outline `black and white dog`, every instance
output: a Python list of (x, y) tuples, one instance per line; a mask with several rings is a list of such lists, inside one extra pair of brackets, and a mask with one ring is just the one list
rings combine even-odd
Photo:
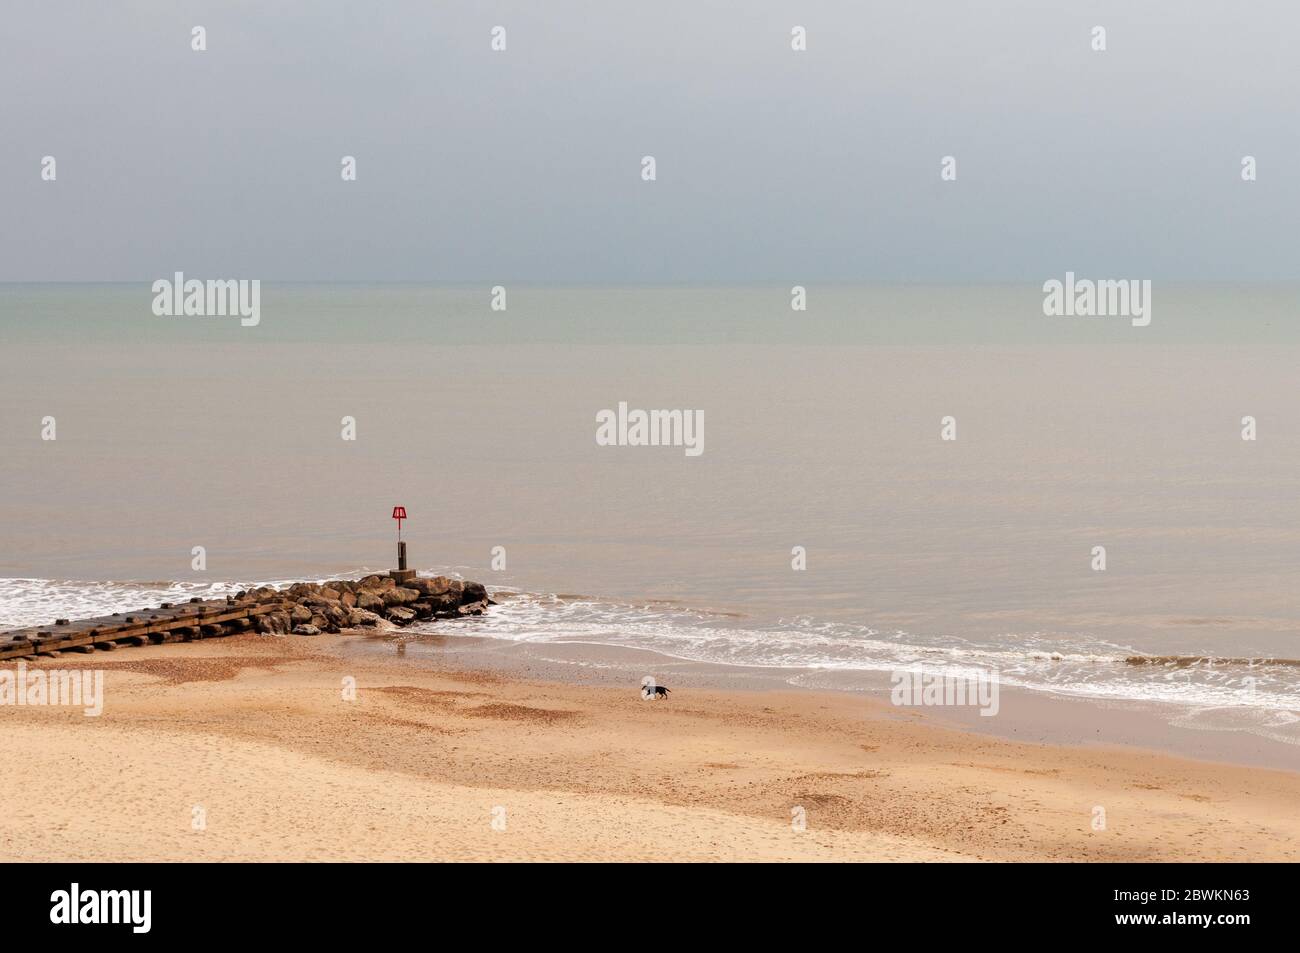
[(648, 676), (642, 681), (641, 694), (643, 699), (660, 698), (666, 698), (670, 690), (663, 686), (655, 684), (654, 679)]

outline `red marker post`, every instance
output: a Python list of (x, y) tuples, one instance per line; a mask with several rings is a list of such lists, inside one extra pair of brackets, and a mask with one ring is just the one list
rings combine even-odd
[(404, 542), (401, 539), (401, 522), (408, 517), (404, 506), (394, 506), (392, 513), (392, 518), (397, 521), (398, 547), (398, 570), (405, 572), (407, 568), (406, 550)]

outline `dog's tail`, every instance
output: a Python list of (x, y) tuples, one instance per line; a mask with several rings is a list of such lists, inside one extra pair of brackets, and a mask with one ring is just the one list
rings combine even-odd
[(664, 694), (665, 693), (670, 693), (671, 690), (666, 687), (663, 687)]

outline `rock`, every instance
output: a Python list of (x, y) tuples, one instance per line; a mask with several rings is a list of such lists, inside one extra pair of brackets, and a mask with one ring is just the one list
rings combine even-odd
[(366, 577), (358, 584), (360, 589), (377, 590), (392, 589), (396, 584), (392, 578), (387, 576), (372, 575)]
[(329, 621), (327, 617), (318, 613), (311, 615), (310, 624), (323, 631), (329, 627)]
[(328, 586), (321, 589), (320, 594), (322, 598), (332, 601), (339, 601), (341, 597), (341, 591), (337, 589)]
[(408, 624), (416, 619), (416, 614), (412, 609), (401, 606), (393, 606), (388, 609), (386, 614), (388, 619), (393, 622), (400, 625)]
[(460, 606), (457, 611), (459, 615), (481, 615), (487, 604), (485, 600), (477, 602), (464, 604)]
[(380, 594), (385, 604), (389, 606), (400, 605), (407, 605), (419, 599), (421, 594), (418, 590), (401, 587), (395, 587), (391, 589), (383, 590)]
[(465, 582), (463, 586), (461, 600), (462, 604), (469, 604), (482, 602), (486, 604), (488, 597), (486, 589), (483, 584), (476, 582)]
[(309, 636), (313, 636), (321, 634), (321, 629), (314, 625), (310, 624), (296, 625), (292, 630), (293, 634)]
[(349, 623), (350, 610), (337, 603), (330, 607), (325, 611), (325, 615), (329, 622), (332, 631), (336, 631)]
[(311, 610), (305, 606), (301, 605), (294, 605), (290, 611), (290, 618), (293, 624), (304, 624), (310, 622), (313, 614)]
[(432, 596), (450, 593), (454, 594), (459, 602), (465, 585), (462, 581), (443, 576), (439, 576), (426, 579), (418, 579), (412, 584), (419, 587), (426, 594)]
[(339, 601), (345, 608), (353, 608), (357, 603), (357, 596), (352, 590), (348, 589), (341, 592)]
[(373, 612), (382, 612), (385, 607), (385, 600), (373, 590), (367, 589), (357, 593), (357, 607), (363, 610)]
[(378, 625), (383, 619), (375, 613), (360, 609), (354, 609), (350, 611), (348, 623), (350, 627), (372, 627)]
[(423, 604), (428, 605), (433, 614), (442, 615), (454, 615), (460, 603), (459, 595), (451, 593), (444, 593), (439, 595), (432, 596), (423, 600)]

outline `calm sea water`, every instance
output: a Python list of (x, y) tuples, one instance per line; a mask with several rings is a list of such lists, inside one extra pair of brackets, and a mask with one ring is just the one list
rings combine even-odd
[[(513, 639), (571, 639), (654, 648), (691, 659), (876, 672), (915, 660), (951, 667), (994, 665), (1008, 683), (1094, 697), (1172, 701), (1217, 725), (1300, 738), (1300, 619), (1300, 288), (1155, 286), (1152, 326), (1136, 330), (1123, 318), (1044, 318), (1038, 287), (809, 288), (809, 311), (791, 312), (788, 288), (510, 288), (506, 312), (492, 312), (486, 287), (263, 285), (261, 326), (243, 329), (236, 318), (155, 318), (149, 285), (1, 285), (0, 627), (146, 604), (171, 594), (388, 567), (395, 561), (391, 506), (404, 504), (413, 565), (457, 572), (522, 593), (466, 630)], [(702, 409), (705, 451), (596, 446), (595, 414), (622, 401), (634, 407)], [(942, 416), (957, 418), (957, 441), (940, 441)], [(1244, 415), (1258, 419), (1258, 441), (1240, 439)], [(1091, 570), (1092, 547), (1106, 546), (1107, 571)], [(791, 570), (792, 547), (806, 547), (807, 571)], [(357, 441), (340, 439), (342, 417), (356, 418)], [(206, 547), (207, 571), (192, 570), (192, 547)], [(41, 440), (43, 417), (56, 418), (57, 441)], [(506, 570), (489, 568), (495, 546), (505, 547)]]

